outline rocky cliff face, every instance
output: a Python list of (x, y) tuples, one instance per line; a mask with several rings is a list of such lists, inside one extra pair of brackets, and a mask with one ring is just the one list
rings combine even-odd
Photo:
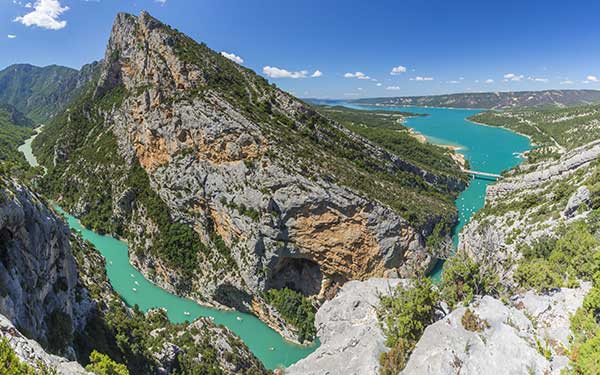
[(50, 369), (56, 371), (57, 375), (92, 375), (92, 373), (87, 372), (79, 363), (48, 353), (41, 347), (39, 343), (26, 337), (16, 329), (9, 319), (0, 314), (0, 338), (6, 338), (10, 346), (21, 361), (32, 366), (37, 370), (42, 371), (46, 369)]
[(600, 155), (600, 143), (596, 141), (564, 154), (557, 160), (524, 165), (498, 182), (487, 187), (486, 205), (463, 230), (460, 235), (459, 249), (479, 260), (494, 265), (504, 282), (509, 285), (513, 285), (511, 278), (517, 261), (521, 256), (518, 247), (544, 237), (555, 237), (558, 227), (586, 217), (592, 210), (592, 195), (591, 190), (597, 182), (598, 170), (597, 160)]
[(71, 253), (69, 243), (69, 229), (42, 202), (39, 198), (25, 187), (12, 179), (0, 176), (0, 313), (12, 322), (19, 330), (55, 352), (64, 354), (71, 358), (75, 357), (72, 348), (72, 340), (74, 332), (82, 330), (86, 323), (87, 317), (93, 306), (86, 289), (80, 284), (75, 261)]
[[(439, 222), (441, 236), (449, 239), (449, 227), (456, 216), (451, 197), (466, 185), (461, 179), (429, 171), (406, 162), (323, 117), (293, 97), (269, 85), (265, 80), (143, 13), (138, 17), (120, 13), (115, 21), (99, 81), (90, 91), (87, 103), (66, 114), (37, 139), (40, 156), (51, 169), (48, 178), (52, 193), (67, 208), (84, 219), (102, 212), (103, 218), (90, 224), (129, 237), (132, 263), (159, 285), (207, 303), (222, 304), (248, 309), (261, 305), (260, 291), (286, 286), (323, 299), (334, 294), (337, 287), (347, 281), (382, 275), (387, 270), (397, 268), (402, 275), (430, 267), (434, 261), (424, 242)], [(403, 199), (422, 203), (424, 211), (416, 215), (403, 208)], [(427, 196), (418, 194), (420, 190), (433, 193)]]

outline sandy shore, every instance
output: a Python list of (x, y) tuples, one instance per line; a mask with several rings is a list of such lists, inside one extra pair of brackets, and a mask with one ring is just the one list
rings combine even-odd
[[(452, 151), (450, 155), (457, 163), (463, 167), (467, 166), (466, 165), (466, 160), (464, 155), (458, 152), (462, 148), (458, 146), (445, 144), (435, 144), (435, 145), (446, 148)], [(426, 136), (418, 132), (411, 128), (409, 128), (409, 134), (420, 142), (424, 144), (428, 142)]]

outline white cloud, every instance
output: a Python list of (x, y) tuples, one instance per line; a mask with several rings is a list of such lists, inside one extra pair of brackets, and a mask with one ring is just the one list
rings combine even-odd
[(494, 83), (494, 80), (492, 79), (488, 79), (484, 81), (486, 82), (484, 83), (489, 84)]
[(268, 76), (272, 78), (291, 78), (295, 79), (302, 78), (306, 78), (309, 72), (305, 70), (293, 72), (275, 67), (265, 66), (263, 69), (263, 73)]
[(559, 83), (562, 85), (570, 85), (574, 84), (574, 82), (570, 80), (566, 79), (568, 80), (562, 81)]
[(433, 77), (426, 77), (418, 76), (414, 78), (410, 78), (410, 80), (419, 81), (432, 81), (434, 80)]
[(460, 83), (460, 82), (456, 80), (453, 80), (445, 82), (451, 84), (456, 84)]
[(396, 67), (393, 67), (390, 73), (392, 75), (399, 75), (406, 72), (407, 70), (407, 68), (403, 66), (400, 65)]
[(236, 62), (236, 63), (241, 65), (244, 61), (241, 57), (236, 55), (232, 53), (228, 53), (222, 50), (221, 55), (232, 61)]
[(158, 4), (165, 5), (167, 2), (167, 0), (155, 0), (155, 2), (160, 3)]
[(507, 81), (519, 81), (523, 79), (524, 77), (523, 75), (519, 75), (512, 73), (508, 73), (504, 75), (504, 80)]
[(389, 86), (384, 89), (388, 90), (395, 91), (402, 89), (398, 86)]
[(382, 83), (377, 83), (376, 86), (381, 87), (382, 85)]
[(599, 81), (597, 77), (593, 75), (588, 75), (586, 78), (587, 81), (592, 82), (597, 82)]
[[(279, 68), (268, 66), (264, 66), (263, 69), (263, 73), (269, 77), (274, 78), (291, 78), (293, 79), (308, 78), (310, 74), (308, 70), (303, 70), (294, 72)], [(324, 74), (319, 70), (315, 70), (309, 77), (316, 78), (320, 77)]]
[(370, 77), (359, 71), (358, 71), (354, 73), (345, 73), (344, 76), (346, 78), (355, 78), (363, 80), (367, 80), (371, 79)]
[(7, 37), (9, 39), (14, 39), (18, 36), (12, 34), (8, 34)]
[(34, 6), (29, 2), (25, 4), (24, 7), (27, 8), (31, 8)]
[(59, 0), (38, 0), (33, 4), (34, 10), (26, 15), (15, 18), (14, 22), (19, 22), (26, 26), (36, 26), (47, 29), (54, 30), (58, 30), (66, 27), (67, 22), (63, 20), (59, 20), (59, 18), (65, 11), (69, 10), (69, 6), (61, 6)]

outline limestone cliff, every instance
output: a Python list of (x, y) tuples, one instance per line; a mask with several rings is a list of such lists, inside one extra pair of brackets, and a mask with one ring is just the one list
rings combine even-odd
[(434, 233), (448, 243), (451, 225), (457, 218), (452, 199), (465, 185), (464, 179), (424, 169), (376, 146), (338, 124), (322, 116), (297, 99), (267, 83), (264, 79), (143, 13), (138, 17), (119, 13), (112, 30), (100, 78), (77, 105), (44, 130), (33, 147), (49, 171), (45, 184), (50, 195), (93, 227), (129, 238), (132, 263), (159, 285), (202, 302), (251, 310), (262, 304), (261, 291), (288, 286), (321, 300), (331, 296), (345, 281), (383, 275), (386, 270), (397, 268), (402, 275), (433, 266), (433, 249), (426, 249), (426, 238)]
[(75, 358), (72, 341), (74, 333), (83, 329), (90, 311), (94, 307), (87, 291), (81, 284), (78, 276), (76, 264), (70, 250), (70, 236), (68, 227), (48, 208), (44, 204), (39, 197), (17, 181), (0, 175), (0, 313), (13, 323), (21, 332), (38, 341), (55, 353), (61, 353), (73, 359)]
[(544, 161), (536, 163), (526, 163), (508, 174), (507, 177), (494, 184), (488, 186), (485, 206), (461, 232), (459, 249), (488, 264), (493, 264), (505, 283), (510, 286), (514, 285), (511, 277), (518, 260), (522, 255), (519, 251), (519, 246), (531, 243), (546, 236), (555, 237), (560, 227), (586, 217), (592, 210), (593, 193), (591, 191), (598, 182), (598, 158), (600, 154), (600, 142), (596, 141), (566, 153), (557, 160)]

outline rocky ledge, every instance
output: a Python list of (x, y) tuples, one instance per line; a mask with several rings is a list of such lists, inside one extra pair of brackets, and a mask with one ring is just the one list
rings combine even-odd
[(315, 352), (287, 369), (284, 374), (312, 375), (335, 374), (358, 375), (377, 374), (379, 369), (379, 357), (382, 352), (386, 351), (385, 338), (378, 322), (376, 311), (380, 295), (390, 295), (394, 288), (401, 284), (405, 285), (408, 281), (401, 279), (384, 279), (378, 278), (364, 281), (353, 281), (346, 283), (332, 300), (325, 302), (316, 314), (316, 322), (317, 332), (321, 345)]

